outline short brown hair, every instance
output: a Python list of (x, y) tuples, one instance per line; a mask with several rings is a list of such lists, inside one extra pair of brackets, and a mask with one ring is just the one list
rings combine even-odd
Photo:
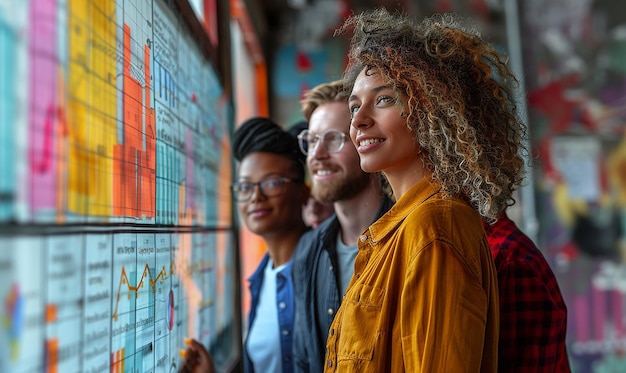
[(330, 102), (345, 102), (347, 107), (348, 92), (344, 88), (342, 80), (337, 80), (332, 82), (320, 84), (309, 90), (304, 94), (304, 98), (300, 101), (303, 115), (308, 122), (314, 110), (322, 104)]

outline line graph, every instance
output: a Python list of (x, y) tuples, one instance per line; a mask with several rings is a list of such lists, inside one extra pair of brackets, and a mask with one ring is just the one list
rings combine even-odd
[(133, 291), (136, 299), (139, 295), (139, 291), (144, 285), (144, 280), (148, 280), (152, 293), (156, 293), (156, 286), (157, 282), (163, 283), (171, 276), (176, 274), (174, 262), (172, 262), (169, 267), (169, 272), (165, 265), (164, 265), (155, 277), (152, 276), (152, 272), (148, 263), (145, 265), (141, 276), (135, 285), (131, 284), (124, 266), (122, 267), (119, 281), (114, 310), (112, 317), (116, 322), (118, 317), (118, 307), (122, 291), (122, 287), (125, 285), (128, 292), (127, 295), (129, 301)]
[[(234, 290), (239, 286), (235, 262), (217, 252), (237, 256), (229, 183), (232, 178), (232, 154), (229, 135), (232, 125), (232, 99), (223, 88), (220, 69), (206, 56), (203, 36), (186, 28), (189, 21), (197, 22), (193, 13), (182, 12), (167, 1), (140, 0), (28, 1), (0, 1), (0, 164), (0, 246), (0, 372), (165, 372), (180, 366), (179, 350), (184, 336), (197, 338), (208, 347), (219, 346), (218, 337), (234, 341), (239, 328), (237, 291), (218, 292), (228, 282)], [(239, 356), (235, 349), (228, 354), (216, 354), (218, 366)]]

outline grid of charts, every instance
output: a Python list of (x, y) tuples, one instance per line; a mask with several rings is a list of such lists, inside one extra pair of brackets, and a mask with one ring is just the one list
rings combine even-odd
[(4, 57), (0, 69), (0, 177), (0, 372), (170, 372), (178, 370), (184, 337), (195, 337), (210, 347), (218, 360), (223, 359), (217, 346), (237, 333), (234, 307), (237, 282), (230, 188), (232, 168), (228, 120), (230, 104), (225, 98), (215, 68), (200, 49), (181, 16), (170, 3), (163, 0), (0, 0), (0, 54)]

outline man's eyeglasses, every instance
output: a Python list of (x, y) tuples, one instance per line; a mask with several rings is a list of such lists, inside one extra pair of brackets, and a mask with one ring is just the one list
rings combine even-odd
[(314, 133), (307, 130), (303, 131), (297, 136), (300, 148), (303, 153), (308, 155), (311, 152), (315, 151), (317, 144), (321, 142), (328, 153), (337, 153), (341, 151), (345, 143), (346, 136), (344, 132), (332, 129), (319, 134)]
[(260, 192), (267, 197), (272, 197), (280, 195), (284, 192), (284, 184), (291, 182), (297, 183), (302, 181), (301, 180), (286, 178), (288, 177), (269, 177), (257, 182), (242, 181), (231, 184), (231, 187), (234, 198), (239, 202), (247, 202), (252, 196), (257, 185), (260, 189)]

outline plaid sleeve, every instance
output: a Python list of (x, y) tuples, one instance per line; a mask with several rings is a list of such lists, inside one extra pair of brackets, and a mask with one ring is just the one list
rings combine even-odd
[(505, 371), (518, 371), (525, 368), (529, 371), (538, 372), (543, 370), (563, 373), (563, 369), (556, 369), (565, 351), (566, 311), (564, 304), (560, 298), (555, 299), (551, 281), (538, 272), (536, 267), (529, 263), (524, 265), (509, 263), (498, 272), (500, 291), (501, 330), (499, 347), (500, 363), (500, 369), (507, 365), (514, 369), (505, 369)]
[(489, 228), (488, 235), (498, 274), (499, 285), (501, 326), (499, 348), (499, 372), (570, 372), (565, 342), (567, 325), (567, 311), (556, 279), (549, 265), (534, 243), (510, 221)]

